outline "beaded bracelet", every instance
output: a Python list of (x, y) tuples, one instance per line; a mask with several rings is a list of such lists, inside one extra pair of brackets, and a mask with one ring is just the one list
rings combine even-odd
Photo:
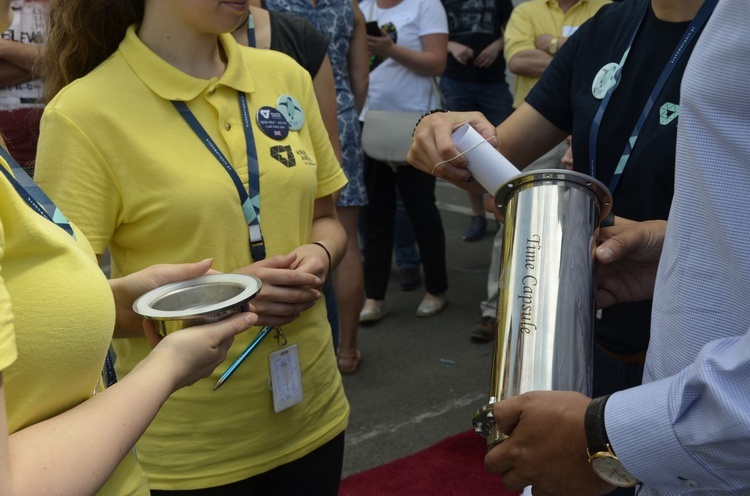
[(317, 242), (312, 242), (310, 243), (320, 247), (324, 250), (327, 256), (328, 262), (328, 270), (326, 274), (327, 277), (330, 274), (332, 266), (332, 260), (331, 255), (328, 249), (321, 243), (316, 241)]
[(450, 111), (445, 109), (440, 108), (436, 108), (428, 111), (421, 116), (416, 123), (414, 129), (412, 133), (412, 138), (413, 140), (416, 130), (416, 129), (423, 119), (429, 115), (437, 113), (446, 113)]

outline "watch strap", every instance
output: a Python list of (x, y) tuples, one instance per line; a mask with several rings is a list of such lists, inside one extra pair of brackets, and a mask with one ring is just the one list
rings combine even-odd
[(606, 395), (593, 399), (587, 408), (585, 413), (584, 424), (587, 442), (589, 457), (597, 453), (610, 451), (609, 440), (606, 432), (606, 428), (604, 418), (605, 407), (610, 395)]

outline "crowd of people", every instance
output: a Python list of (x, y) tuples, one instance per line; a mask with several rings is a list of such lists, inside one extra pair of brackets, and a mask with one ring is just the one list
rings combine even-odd
[[(472, 177), (449, 134), (467, 121), (520, 170), (568, 168), (594, 177), (609, 187), (615, 208), (600, 230), (593, 399), (576, 392), (531, 392), (495, 404), (495, 422), (510, 437), (487, 453), (485, 464), (508, 488), (543, 495), (720, 495), (750, 493), (750, 315), (743, 300), (750, 294), (750, 230), (744, 193), (750, 185), (750, 100), (746, 91), (750, 8), (744, 0), (528, 0), (515, 5), (509, 0), (261, 0), (226, 2), (215, 0), (0, 0), (0, 131), (6, 143), (0, 154), (0, 431), (0, 494), (204, 494), (338, 494), (350, 408), (341, 375), (357, 373), (363, 356), (357, 338), (360, 325), (376, 325), (388, 315), (386, 296), (395, 251), (406, 291), (425, 285), (415, 316), (430, 319), (449, 305), (446, 235), (477, 242), (487, 232), (486, 192)], [(198, 277), (211, 271), (251, 274), (264, 283), (249, 312), (161, 337), (131, 309), (135, 298), (159, 285)], [(362, 147), (369, 113), (417, 114), (408, 155), (390, 160)], [(475, 342), (495, 341), (502, 220), (498, 215), (480, 321), (469, 332)], [(438, 178), (465, 188), (472, 217), (464, 233), (445, 233), (435, 193)], [(275, 328), (255, 354), (218, 393), (212, 390), (226, 360), (231, 364), (253, 340), (262, 325)], [(114, 358), (115, 384), (101, 383), (105, 357)], [(111, 273), (105, 276), (99, 265), (111, 256)]]

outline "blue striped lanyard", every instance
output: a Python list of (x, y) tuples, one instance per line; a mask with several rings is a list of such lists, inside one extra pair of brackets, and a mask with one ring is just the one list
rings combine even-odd
[(0, 170), (7, 178), (16, 191), (35, 212), (61, 228), (75, 239), (75, 235), (69, 221), (51, 200), (33, 180), (28, 175), (3, 147), (0, 146), (0, 155), (10, 167), (13, 173), (8, 172), (4, 167), (0, 166)]
[(247, 25), (248, 47), (256, 47), (255, 27), (254, 23), (254, 19), (252, 13), (249, 13), (247, 21)]
[(239, 102), (243, 123), (246, 144), (248, 167), (248, 193), (245, 189), (241, 179), (231, 164), (202, 126), (184, 101), (172, 101), (173, 105), (191, 128), (230, 176), (237, 190), (244, 215), (247, 222), (251, 255), (254, 261), (262, 260), (266, 257), (265, 246), (260, 225), (260, 194), (259, 165), (248, 108), (246, 95), (242, 92), (238, 92)]
[[(686, 30), (657, 81), (645, 105), (621, 156), (609, 185), (610, 192), (614, 193), (636, 143), (642, 128), (655, 102), (680, 59), (690, 45), (694, 38), (698, 35), (713, 11), (719, 0), (706, 0)], [(599, 131), (602, 119), (611, 97), (618, 85), (621, 72), (631, 49), (636, 36), (648, 13), (650, 3), (646, 1), (646, 10), (631, 39), (614, 75), (616, 83), (607, 91), (593, 120), (590, 132), (589, 143), (589, 171), (591, 176), (596, 178), (597, 168), (597, 144)]]

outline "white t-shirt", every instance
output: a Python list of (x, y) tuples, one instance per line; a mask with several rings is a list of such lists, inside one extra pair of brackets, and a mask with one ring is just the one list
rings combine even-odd
[[(379, 65), (370, 73), (367, 103), (364, 113), (367, 109), (380, 110), (398, 110), (423, 112), (432, 107), (439, 106), (439, 102), (432, 94), (432, 78), (418, 75), (389, 57)], [(359, 6), (368, 21), (375, 20), (381, 28), (391, 22), (395, 28), (397, 44), (411, 50), (423, 51), (420, 37), (433, 34), (448, 34), (447, 14), (439, 0), (404, 0), (394, 7), (383, 9), (378, 7), (375, 0), (363, 0)]]
[[(2, 38), (25, 44), (40, 45), (44, 42), (43, 38), (46, 32), (46, 20), (48, 4), (47, 0), (15, 0), (12, 2), (13, 20), (11, 26), (1, 34)], [(34, 80), (0, 88), (0, 111), (11, 111), (20, 109), (43, 108), (44, 104), (42, 97), (43, 88), (41, 79)]]

